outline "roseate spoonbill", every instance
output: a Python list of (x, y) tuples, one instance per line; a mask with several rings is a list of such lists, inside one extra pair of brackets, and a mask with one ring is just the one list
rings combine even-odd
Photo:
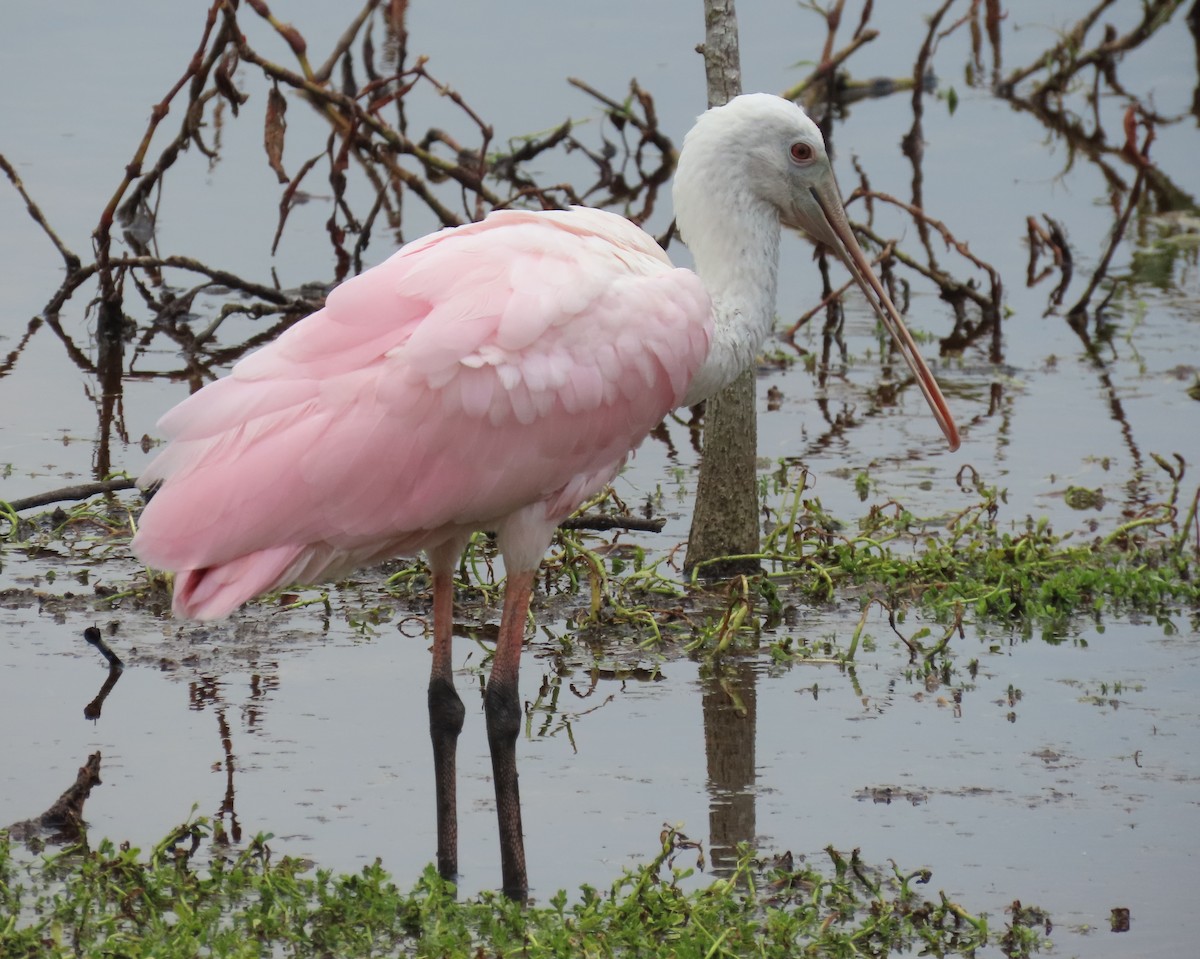
[(167, 413), (159, 425), (172, 440), (141, 476), (142, 485), (162, 484), (143, 513), (132, 548), (147, 565), (175, 572), (173, 609), (177, 616), (215, 620), (276, 586), (325, 580), (391, 557), (426, 552), (433, 575), (433, 651), (428, 703), (435, 764), (439, 870), (449, 877), (457, 871), (454, 753), (465, 710), (454, 688), (451, 655), (453, 569), (472, 531), (495, 530), (507, 577), (500, 628), (484, 702), (499, 820), (504, 891), (522, 898), (527, 889), (515, 753), (520, 718), (518, 668), (534, 575), (560, 521), (613, 478), (629, 454), (669, 410), (697, 402), (728, 384), (751, 363), (773, 323), (781, 224), (799, 228), (838, 253), (905, 357), (953, 450), (958, 433), (937, 384), (851, 232), (821, 134), (799, 107), (775, 96), (752, 93), (703, 114), (684, 140), (673, 187), (677, 222), (698, 272), (675, 268), (652, 238), (619, 215), (590, 209), (542, 212), (506, 211), (408, 243), (388, 260), (333, 289), (325, 306)]

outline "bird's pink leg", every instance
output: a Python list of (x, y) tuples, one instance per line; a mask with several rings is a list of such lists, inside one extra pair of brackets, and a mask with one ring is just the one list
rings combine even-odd
[(516, 741), (521, 725), (522, 713), (518, 684), (519, 665), (535, 570), (509, 572), (499, 633), (485, 697), (485, 710), (497, 805), (504, 893), (512, 899), (525, 900), (528, 890), (516, 762)]
[(434, 639), (431, 674), (428, 690), (430, 733), (434, 755), (437, 820), (437, 861), (439, 873), (444, 879), (455, 880), (457, 875), (456, 753), (457, 741), (464, 722), (465, 709), (454, 687), (452, 666), (453, 592), (452, 562), (439, 562), (440, 556), (431, 556), (434, 608)]

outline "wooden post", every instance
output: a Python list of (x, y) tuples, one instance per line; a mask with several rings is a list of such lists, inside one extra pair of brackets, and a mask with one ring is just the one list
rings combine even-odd
[[(690, 570), (699, 563), (705, 576), (723, 577), (758, 572), (758, 560), (733, 560), (711, 563), (717, 558), (758, 553), (759, 529), (756, 462), (757, 448), (755, 371), (752, 367), (722, 392), (707, 401), (704, 419), (704, 443), (696, 498), (684, 567)], [(705, 61), (709, 107), (721, 105), (741, 93), (739, 46), (734, 0), (705, 0), (706, 37), (702, 49)]]

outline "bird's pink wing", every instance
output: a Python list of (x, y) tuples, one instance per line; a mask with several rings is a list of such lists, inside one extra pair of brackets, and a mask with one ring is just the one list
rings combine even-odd
[(618, 216), (580, 209), (562, 213), (504, 213), (409, 244), (388, 261), (333, 290), (325, 307), (170, 411), (159, 424), (172, 441), (143, 474), (142, 483), (163, 482), (143, 515), (133, 549), (150, 566), (188, 572), (177, 586), (176, 610), (193, 616), (220, 616), (262, 591), (292, 581), (310, 581), (375, 560), (436, 546), (471, 529), (486, 528), (537, 503), (554, 522), (614, 476), (626, 456), (681, 398), (707, 352), (711, 336), (708, 299), (694, 273), (673, 268), (647, 235)]

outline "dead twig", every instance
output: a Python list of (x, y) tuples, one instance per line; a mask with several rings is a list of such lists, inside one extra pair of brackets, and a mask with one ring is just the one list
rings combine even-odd
[(63, 258), (68, 274), (72, 274), (80, 268), (81, 262), (79, 257), (65, 245), (49, 224), (37, 203), (29, 196), (19, 175), (3, 154), (0, 154), (0, 170), (3, 170), (23, 200), (32, 219), (39, 225)]
[(616, 529), (639, 531), (661, 532), (666, 520), (642, 518), (629, 515), (617, 515), (598, 513), (585, 513), (568, 518), (559, 524), (559, 529), (576, 530), (605, 531)]
[(1137, 172), (1123, 208), (1110, 233), (1107, 245), (1085, 291), (1078, 302), (1067, 312), (1067, 320), (1073, 324), (1085, 324), (1091, 299), (1099, 285), (1107, 276), (1113, 255), (1124, 237), (1131, 216), (1139, 201), (1147, 171), (1152, 168), (1149, 156), (1149, 148), (1154, 139), (1154, 129), (1150, 120), (1143, 120), (1146, 131), (1145, 139), (1139, 148), (1137, 141), (1137, 113), (1131, 105), (1126, 111), (1125, 122), (1126, 141), (1122, 151), (1135, 165)]
[(847, 45), (820, 62), (805, 78), (783, 91), (780, 95), (787, 99), (809, 103), (818, 98), (811, 93), (822, 83), (832, 84), (834, 76), (843, 63), (854, 53), (863, 46), (877, 39), (879, 32), (874, 29), (866, 29), (856, 34)]
[(1075, 75), (1090, 67), (1108, 71), (1120, 54), (1139, 46), (1171, 19), (1185, 0), (1147, 0), (1141, 4), (1142, 15), (1140, 21), (1126, 33), (1119, 35), (1113, 30), (1106, 31), (1104, 40), (1089, 49), (1085, 49), (1086, 36), (1100, 17), (1116, 0), (1101, 1), (1065, 33), (1058, 44), (1028, 66), (1011, 71), (999, 85), (997, 93), (1010, 98), (1019, 83), (1042, 70), (1057, 67), (1037, 85), (1031, 96), (1038, 99), (1063, 92)]
[[(835, 289), (831, 289), (825, 294), (820, 302), (804, 313), (785, 331), (779, 336), (790, 341), (794, 341), (796, 334), (818, 313), (829, 308), (832, 304), (837, 302), (849, 289), (858, 287), (856, 281), (852, 278)], [(872, 266), (878, 267), (880, 263), (893, 255), (895, 247), (894, 241), (887, 241), (878, 255), (872, 258)]]
[(27, 497), (7, 501), (6, 506), (14, 512), (19, 512), (61, 502), (85, 500), (98, 495), (128, 490), (136, 488), (136, 481), (128, 478), (113, 479), (70, 486)]

